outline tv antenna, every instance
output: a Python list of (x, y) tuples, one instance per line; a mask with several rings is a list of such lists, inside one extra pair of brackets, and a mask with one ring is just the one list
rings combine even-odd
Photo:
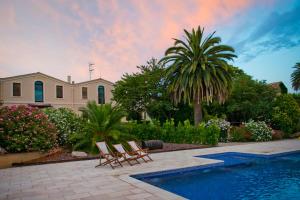
[(93, 63), (89, 63), (89, 77), (91, 81), (92, 75), (93, 70), (94, 72), (94, 65), (96, 64)]

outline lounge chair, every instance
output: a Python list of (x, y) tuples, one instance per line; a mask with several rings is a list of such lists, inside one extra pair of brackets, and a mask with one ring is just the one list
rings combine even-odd
[(121, 144), (117, 144), (112, 146), (114, 146), (114, 147), (122, 158), (123, 158), (123, 160), (122, 162), (128, 161), (126, 162), (130, 163), (128, 164), (132, 166), (131, 160), (132, 161), (134, 161), (138, 163), (139, 165), (140, 163), (137, 159), (139, 158), (138, 155), (130, 155), (124, 148)]
[(148, 149), (143, 149), (138, 145), (137, 144), (135, 141), (128, 141), (128, 143), (133, 151), (133, 153), (134, 153), (144, 160), (144, 162), (147, 162), (147, 159), (146, 161), (145, 158), (146, 156), (149, 160), (148, 161), (153, 161), (151, 157), (149, 156)]
[[(101, 166), (109, 164), (112, 168), (113, 170), (116, 166), (120, 166), (123, 167), (121, 163), (124, 158), (120, 158), (113, 153), (109, 148), (105, 142), (97, 142), (96, 145), (98, 147), (100, 154), (100, 163), (96, 166), (95, 167)], [(102, 163), (102, 159), (103, 157), (106, 161)]]

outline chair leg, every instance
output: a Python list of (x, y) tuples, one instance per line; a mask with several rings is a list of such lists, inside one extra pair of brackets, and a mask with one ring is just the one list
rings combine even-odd
[(151, 157), (148, 155), (147, 156), (151, 162), (152, 161), (153, 161)]
[(147, 163), (147, 160), (143, 157), (145, 156), (141, 157), (144, 162)]
[(134, 160), (139, 164), (141, 164), (138, 160), (139, 156), (137, 159)]
[(112, 162), (107, 163), (112, 167), (113, 170), (114, 168), (114, 166), (110, 163)]
[(118, 164), (122, 167), (123, 167), (122, 163), (118, 160), (116, 160)]
[(99, 164), (94, 167), (96, 168), (100, 166), (102, 165)]
[(102, 165), (101, 161), (101, 157), (100, 155), (100, 160), (99, 164), (95, 166), (95, 168), (101, 166)]
[(131, 167), (132, 165), (129, 159), (126, 159), (126, 160)]

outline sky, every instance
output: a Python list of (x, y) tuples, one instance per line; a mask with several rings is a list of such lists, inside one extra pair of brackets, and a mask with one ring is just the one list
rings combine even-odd
[(222, 43), (234, 47), (238, 56), (232, 64), (242, 69), (255, 79), (271, 82), (284, 81), (290, 92), (294, 92), (291, 86), (290, 77), (295, 63), (300, 62), (300, 0), (176, 0), (67, 0), (0, 0), (0, 77), (4, 77), (36, 72), (41, 72), (65, 80), (69, 74), (75, 82), (85, 81), (89, 79), (88, 63), (95, 63), (95, 68), (91, 78), (102, 78), (114, 82), (120, 79), (124, 73), (130, 73), (138, 71), (136, 66), (145, 64), (152, 57), (159, 59), (163, 56), (166, 49), (174, 44), (172, 38), (183, 39), (183, 29), (190, 30), (199, 26), (204, 27), (206, 35), (215, 31), (215, 35), (222, 38)]

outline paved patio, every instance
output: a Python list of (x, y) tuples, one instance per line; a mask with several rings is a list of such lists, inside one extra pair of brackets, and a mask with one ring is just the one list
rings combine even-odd
[(191, 150), (152, 154), (152, 158), (156, 161), (133, 166), (125, 164), (123, 168), (117, 168), (113, 171), (109, 166), (105, 167), (93, 168), (98, 164), (98, 160), (81, 161), (64, 163), (33, 166), (4, 169), (0, 170), (0, 199), (23, 200), (49, 199), (62, 200), (80, 199), (85, 200), (100, 199), (110, 200), (125, 199), (129, 200), (140, 199), (144, 200), (167, 199), (184, 199), (176, 195), (129, 177), (129, 175), (150, 172), (193, 166), (202, 165), (221, 161), (194, 157), (194, 156), (199, 155), (232, 151), (239, 152), (265, 154), (270, 154), (296, 150), (300, 150), (300, 140), (295, 139), (262, 143), (257, 143), (234, 146), (216, 147), (212, 148)]

